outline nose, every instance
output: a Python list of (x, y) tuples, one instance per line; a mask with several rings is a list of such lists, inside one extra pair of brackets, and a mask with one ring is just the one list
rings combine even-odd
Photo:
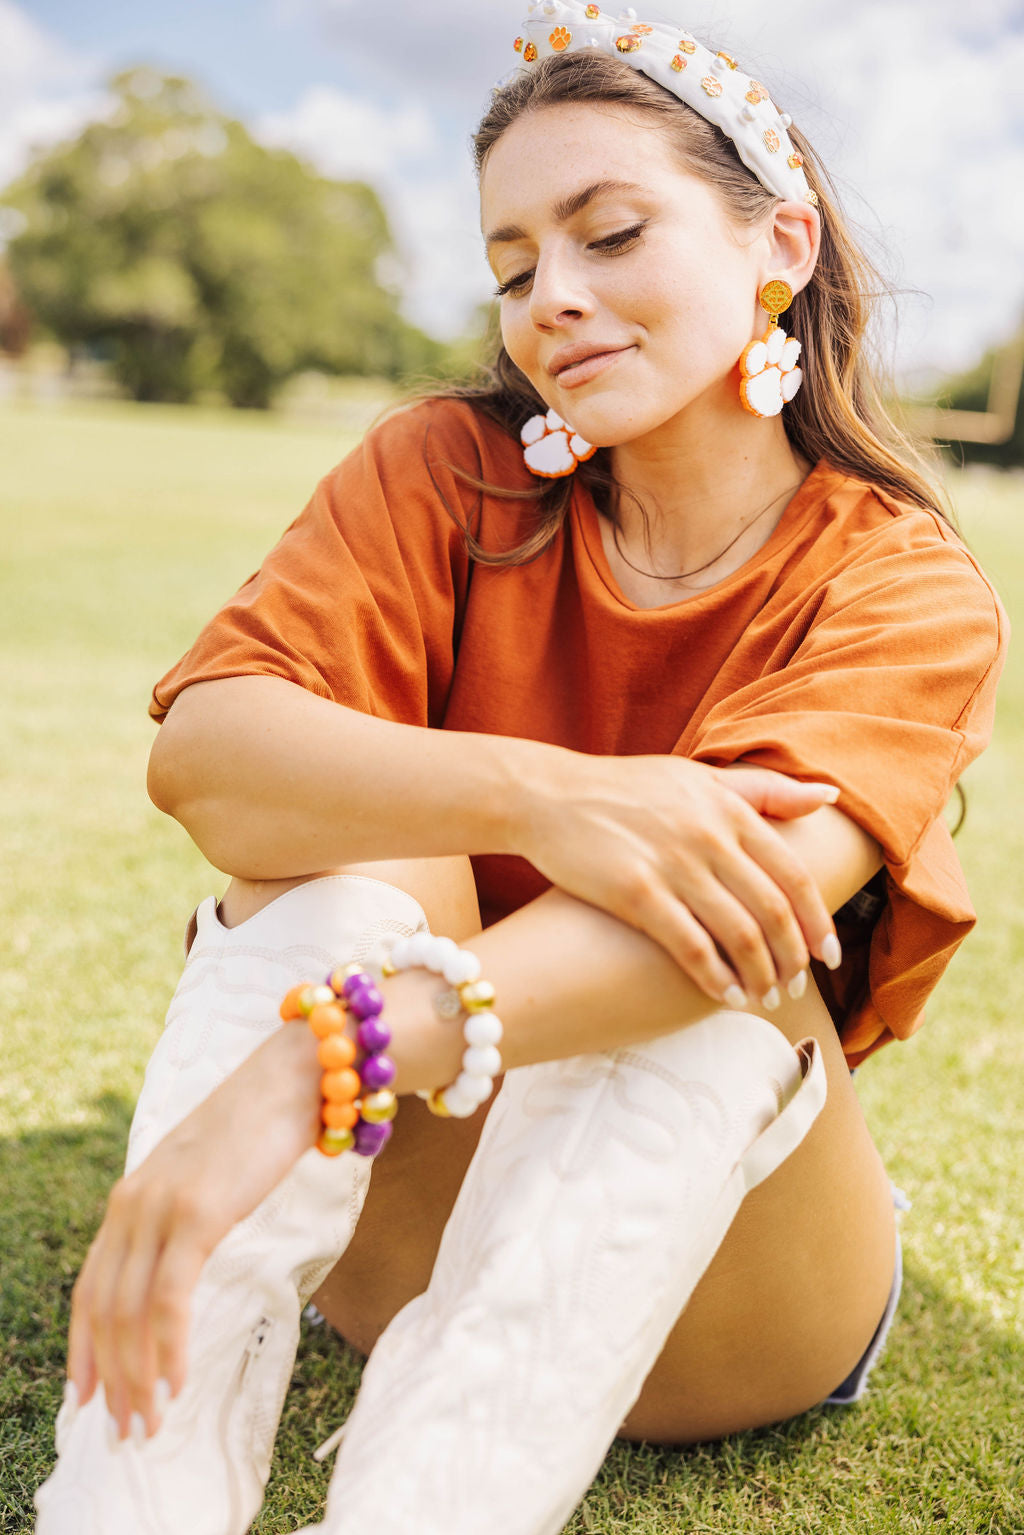
[(594, 304), (582, 271), (569, 250), (562, 248), (550, 248), (539, 255), (535, 268), (530, 293), (530, 318), (536, 328), (548, 331), (593, 313)]

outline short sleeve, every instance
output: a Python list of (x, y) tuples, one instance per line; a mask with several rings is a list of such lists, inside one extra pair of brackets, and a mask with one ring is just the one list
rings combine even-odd
[(988, 742), (993, 722), (996, 686), (1006, 643), (1006, 619), (997, 597), (967, 551), (951, 535), (921, 539), (883, 529), (864, 539), (858, 554), (815, 596), (813, 616), (791, 654), (712, 707), (687, 746), (689, 757), (723, 766), (743, 759), (799, 778), (829, 781), (842, 791), (838, 806), (880, 843), (885, 859), (887, 901), (878, 919), (835, 979), (823, 975), (848, 1054), (856, 1061), (891, 1038), (908, 1036), (920, 1024), (925, 999), (975, 918), (942, 812), (961, 774)]
[(406, 723), (435, 726), (441, 720), (453, 676), (459, 624), (470, 574), (463, 529), (470, 497), (455, 467), (479, 475), (480, 457), (474, 414), (463, 404), (438, 400), (408, 408), (372, 429), (359, 447), (320, 482), (310, 501), (257, 571), (203, 629), (190, 650), (155, 687), (150, 713), (161, 721), (177, 694), (193, 682), (249, 674), (277, 676), (359, 711)]

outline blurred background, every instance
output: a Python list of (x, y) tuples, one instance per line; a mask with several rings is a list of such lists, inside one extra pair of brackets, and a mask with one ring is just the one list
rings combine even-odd
[[(409, 0), (373, 7), (350, 0), (191, 0), (142, 6), (118, 0), (0, 0), (0, 393), (12, 397), (121, 393), (138, 400), (345, 412), (353, 378), (384, 381), (463, 370), (478, 356), (493, 284), (483, 259), (467, 141), (493, 83), (513, 65), (516, 3), (452, 0), (443, 11)], [(1024, 179), (1024, 16), (1019, 0), (860, 1), (855, 7), (825, 7), (803, 0), (767, 9), (759, 0), (663, 0), (656, 12), (735, 52), (816, 142), (872, 255), (899, 294), (882, 318), (878, 340), (904, 396), (921, 405), (970, 409), (976, 419), (922, 414), (921, 423), (971, 456), (1008, 465), (1024, 454), (1019, 407), (1024, 305), (1024, 206), (1015, 191)]]
[[(518, 0), (390, 0), (0, 0), (0, 1190), (0, 1535), (30, 1530), (32, 1493), (50, 1469), (72, 1286), (121, 1167), (132, 1108), (179, 972), (187, 914), (225, 880), (145, 794), (150, 689), (269, 550), (324, 475), (408, 380), (465, 372), (479, 355), (492, 304), (467, 141), (494, 82), (513, 66)], [(617, 1443), (570, 1534), (636, 1535), (695, 1528), (775, 1535), (783, 1528), (1008, 1534), (1021, 1531), (1020, 1383), (1024, 1370), (1024, 1257), (1018, 1147), (1024, 1043), (1024, 820), (1017, 811), (1024, 746), (1024, 665), (1010, 654), (992, 746), (967, 773), (968, 818), (956, 843), (980, 917), (913, 1042), (880, 1052), (858, 1076), (858, 1093), (888, 1171), (914, 1202), (904, 1226), (907, 1280), (878, 1385), (855, 1413), (819, 1412), (689, 1454)], [(1024, 17), (1021, 0), (860, 0), (842, 7), (801, 0), (663, 0), (661, 12), (737, 56), (816, 142), (870, 254), (896, 289), (876, 338), (921, 426), (947, 445), (947, 481), (965, 536), (1013, 615), (1024, 612), (1024, 418), (1020, 406), (1024, 300)], [(280, 1535), (319, 1515), (330, 1469), (308, 1455), (352, 1406), (362, 1360), (325, 1329), (304, 1331), (258, 1535)]]

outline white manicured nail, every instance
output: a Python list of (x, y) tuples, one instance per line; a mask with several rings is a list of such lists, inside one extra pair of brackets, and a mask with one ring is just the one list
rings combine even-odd
[(746, 993), (737, 984), (732, 984), (725, 993), (723, 999), (727, 1006), (735, 1010), (744, 1010), (748, 1004)]
[(73, 1380), (68, 1379), (64, 1385), (63, 1402), (71, 1418), (77, 1413), (79, 1405), (79, 1391)]
[(117, 1420), (108, 1411), (106, 1429), (108, 1447), (111, 1451), (115, 1451), (119, 1448), (120, 1442), (120, 1435)]
[(828, 969), (834, 971), (838, 969), (842, 962), (842, 953), (840, 943), (835, 934), (829, 934), (822, 946), (822, 959)]
[(145, 1421), (141, 1413), (136, 1411), (131, 1414), (130, 1429), (132, 1442), (138, 1448), (142, 1448), (146, 1440), (146, 1428)]
[(806, 970), (801, 970), (796, 976), (791, 979), (787, 986), (788, 995), (794, 1000), (798, 1000), (803, 997), (806, 991), (808, 978)]
[(767, 1011), (775, 1011), (780, 1004), (781, 1000), (779, 990), (774, 985), (762, 999), (762, 1006)]
[(159, 1378), (155, 1384), (153, 1396), (153, 1404), (155, 1413), (162, 1418), (171, 1398), (171, 1390), (169, 1382), (164, 1378)]

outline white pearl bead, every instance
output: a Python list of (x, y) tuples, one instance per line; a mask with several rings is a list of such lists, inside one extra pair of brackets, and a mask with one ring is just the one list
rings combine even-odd
[(470, 1046), (464, 1053), (462, 1059), (463, 1069), (471, 1075), (492, 1078), (500, 1072), (502, 1064), (501, 1054), (493, 1044), (483, 1046)]
[(479, 1105), (479, 1101), (475, 1096), (464, 1092), (460, 1093), (454, 1084), (441, 1095), (444, 1103), (452, 1117), (459, 1118), (469, 1117)]
[(793, 120), (789, 114), (782, 114), (780, 120), (782, 127), (787, 130), (792, 126)]
[(390, 962), (398, 969), (404, 968), (407, 962), (408, 952), (408, 937), (398, 937), (392, 945), (389, 952)]
[(423, 965), (433, 940), (433, 935), (427, 932), (420, 931), (413, 934), (407, 941), (408, 946), (406, 963), (406, 967), (417, 967)]
[(432, 972), (441, 974), (445, 963), (457, 950), (457, 946), (452, 938), (441, 936), (432, 936), (423, 962)]
[(503, 1026), (497, 1015), (492, 1012), (486, 1011), (467, 1016), (464, 1027), (464, 1037), (468, 1045), (473, 1046), (497, 1045), (503, 1035)]
[(459, 1074), (453, 1086), (459, 1095), (478, 1103), (483, 1102), (491, 1093), (493, 1086), (493, 1078), (471, 1074), (464, 1071)]
[(468, 950), (458, 950), (445, 962), (443, 970), (444, 977), (450, 985), (455, 986), (474, 981), (480, 978), (482, 967), (480, 960)]

